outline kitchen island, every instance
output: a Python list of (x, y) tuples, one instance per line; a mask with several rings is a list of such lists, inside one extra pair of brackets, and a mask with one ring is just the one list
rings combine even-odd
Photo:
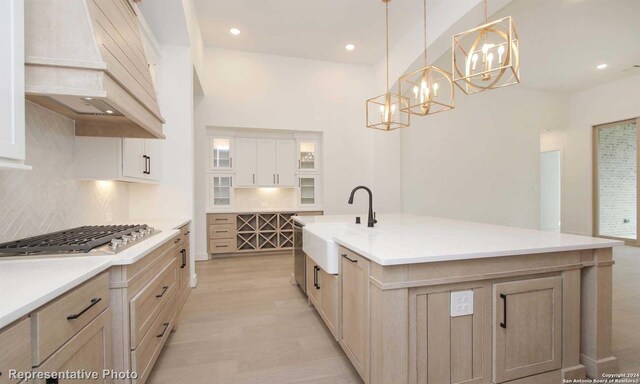
[[(303, 237), (308, 272), (313, 265), (313, 275), (307, 274), (307, 293), (365, 383), (558, 383), (565, 379), (601, 377), (602, 373), (616, 371), (617, 362), (611, 351), (611, 297), (612, 247), (622, 244), (616, 241), (556, 233), (412, 215), (381, 215), (375, 229), (356, 224), (344, 217), (296, 218), (304, 227)], [(338, 271), (325, 271), (322, 265), (337, 265)]]

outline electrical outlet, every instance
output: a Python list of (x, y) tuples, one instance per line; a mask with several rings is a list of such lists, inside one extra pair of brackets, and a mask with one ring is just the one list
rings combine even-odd
[(465, 291), (451, 292), (450, 303), (450, 316), (453, 317), (469, 315), (473, 314), (473, 291), (471, 290)]

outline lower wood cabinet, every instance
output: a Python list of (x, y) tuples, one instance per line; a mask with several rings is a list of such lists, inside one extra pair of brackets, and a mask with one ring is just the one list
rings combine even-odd
[(19, 379), (9, 379), (9, 370), (15, 369), (18, 372), (29, 372), (32, 366), (31, 361), (31, 328), (30, 319), (27, 317), (12, 324), (0, 331), (0, 384), (15, 384), (19, 382)]
[[(100, 378), (97, 380), (69, 380), (59, 379), (54, 382), (60, 384), (83, 382), (90, 383), (111, 383), (110, 377), (102, 377), (102, 371), (111, 369), (111, 336), (110, 311), (107, 309), (99, 315), (80, 331), (41, 365), (35, 370), (42, 372), (76, 371), (83, 370), (87, 372), (97, 372)], [(41, 380), (40, 383), (45, 384), (45, 380)]]
[(494, 345), (493, 374), (495, 384), (558, 369), (562, 367), (562, 278), (558, 276), (551, 277), (501, 283), (494, 285), (494, 316), (493, 327)]
[(327, 273), (308, 256), (306, 256), (306, 268), (307, 266), (306, 279), (307, 285), (306, 290), (309, 300), (313, 304), (334, 337), (337, 341), (338, 307), (338, 276)]
[(369, 296), (369, 272), (370, 264), (368, 260), (344, 248), (340, 248), (341, 262), (341, 287), (342, 297), (340, 310), (342, 327), (339, 341), (353, 365), (366, 383), (369, 378), (369, 363), (370, 341), (369, 327), (370, 319)]
[(281, 212), (252, 212), (230, 213), (207, 213), (208, 253), (215, 256), (227, 256), (246, 253), (258, 253), (289, 250), (293, 249), (293, 215), (322, 215), (322, 211), (312, 211), (298, 212), (285, 211)]

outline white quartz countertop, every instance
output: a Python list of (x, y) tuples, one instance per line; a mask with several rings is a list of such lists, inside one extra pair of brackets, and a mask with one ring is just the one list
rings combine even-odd
[(162, 245), (179, 232), (178, 228), (191, 222), (190, 218), (165, 220), (129, 220), (133, 223), (146, 223), (162, 232), (122, 251), (115, 255), (97, 256), (54, 255), (0, 258), (0, 329), (96, 275), (114, 265), (124, 265), (131, 264), (141, 259)]
[[(378, 215), (378, 222), (373, 229), (366, 226), (366, 215), (362, 217), (363, 225), (352, 224), (355, 215), (323, 216), (295, 218), (304, 220), (305, 230), (323, 239), (329, 239), (381, 265), (394, 265), (483, 258), (587, 249), (607, 248), (622, 245), (621, 241), (503, 226), (415, 215), (393, 214), (389, 215)], [(345, 217), (351, 218), (346, 224)]]

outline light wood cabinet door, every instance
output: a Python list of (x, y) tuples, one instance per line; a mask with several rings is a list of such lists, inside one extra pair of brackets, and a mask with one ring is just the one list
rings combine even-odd
[(351, 361), (356, 369), (366, 382), (368, 381), (369, 351), (370, 342), (369, 337), (369, 261), (353, 253), (341, 248), (341, 281), (342, 297), (340, 342)]
[[(100, 380), (60, 380), (55, 382), (60, 384), (67, 383), (89, 382), (94, 383), (106, 383), (110, 382), (109, 378), (102, 379), (102, 371), (112, 369), (111, 360), (111, 341), (110, 327), (111, 321), (110, 310), (106, 309), (88, 325), (79, 332), (40, 366), (35, 370), (43, 372), (75, 371), (82, 370), (89, 372), (98, 372)], [(45, 384), (44, 379), (40, 383)]]
[(494, 284), (494, 326), (494, 382), (499, 383), (561, 368), (562, 286), (562, 280), (560, 276)]
[(17, 384), (21, 379), (9, 379), (9, 371), (13, 369), (19, 372), (26, 372), (30, 371), (32, 366), (31, 353), (31, 329), (30, 319), (28, 317), (0, 330), (0, 384)]
[(256, 185), (256, 144), (257, 146), (256, 139), (248, 138), (235, 138), (236, 160), (235, 168), (236, 172), (236, 180), (237, 186), (242, 187), (252, 186)]
[(309, 256), (306, 256), (306, 290), (309, 300), (313, 303), (316, 308), (320, 308), (321, 292), (319, 282), (319, 274), (318, 272), (320, 268), (318, 266)]
[(279, 187), (292, 187), (296, 185), (296, 180), (295, 176), (296, 168), (296, 145), (294, 140), (276, 140), (276, 182)]
[(257, 152), (256, 183), (260, 186), (276, 186), (276, 144), (275, 140), (269, 139), (257, 139)]
[(336, 335), (337, 320), (338, 309), (337, 311), (338, 300), (337, 296), (338, 292), (338, 275), (329, 274), (320, 268), (318, 272), (320, 289), (321, 293), (320, 300), (320, 310), (324, 321), (335, 338)]

